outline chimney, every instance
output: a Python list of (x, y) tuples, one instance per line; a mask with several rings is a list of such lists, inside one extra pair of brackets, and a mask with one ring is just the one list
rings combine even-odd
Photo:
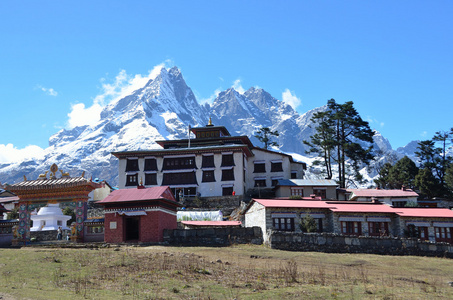
[(406, 191), (406, 186), (404, 185), (402, 185), (401, 189), (402, 191)]

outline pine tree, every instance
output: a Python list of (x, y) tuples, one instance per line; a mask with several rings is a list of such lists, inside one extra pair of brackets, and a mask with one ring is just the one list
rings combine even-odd
[(435, 178), (433, 174), (428, 168), (423, 168), (425, 169), (421, 169), (415, 179), (415, 184), (418, 188), (421, 195), (425, 196), (429, 199), (430, 199), (438, 195), (441, 188), (440, 182)]
[(409, 158), (406, 156), (401, 159), (389, 170), (388, 179), (388, 184), (389, 188), (400, 189), (404, 186), (412, 189), (416, 187), (415, 180), (419, 170), (415, 163)]
[[(311, 141), (305, 144), (310, 146), (310, 152), (315, 153), (324, 157), (324, 166), (328, 175), (332, 176), (332, 162), (336, 163), (338, 170), (338, 180), (340, 187), (344, 188), (347, 184), (350, 168), (356, 181), (362, 179), (359, 170), (362, 164), (368, 164), (373, 158), (371, 146), (363, 148), (359, 142), (372, 143), (374, 133), (370, 128), (368, 122), (364, 121), (353, 106), (353, 102), (351, 101), (341, 104), (336, 103), (334, 99), (329, 99), (326, 112), (321, 114), (315, 114), (311, 120), (317, 125), (316, 130), (317, 133), (311, 137)], [(346, 161), (350, 161), (350, 165), (346, 166)]]
[(263, 127), (256, 131), (254, 137), (256, 137), (260, 142), (264, 143), (264, 149), (266, 149), (267, 150), (269, 146), (275, 147), (279, 146), (277, 142), (273, 141), (272, 140), (273, 137), (278, 137), (279, 135), (278, 131), (277, 130), (273, 131), (271, 131), (269, 127)]

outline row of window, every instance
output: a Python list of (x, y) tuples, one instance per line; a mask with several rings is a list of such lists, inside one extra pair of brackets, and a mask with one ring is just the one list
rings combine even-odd
[[(193, 184), (197, 185), (196, 174), (195, 172), (183, 172), (179, 173), (164, 173), (163, 176), (162, 185), (170, 185), (189, 184)], [(145, 178), (144, 185), (158, 185), (157, 180), (157, 173), (145, 173)], [(222, 170), (222, 174), (221, 181), (235, 181), (234, 170), (233, 168), (231, 169)], [(202, 182), (216, 182), (215, 175), (213, 169), (208, 171), (203, 171), (202, 178)], [(126, 186), (136, 186), (139, 184), (138, 179), (138, 174), (130, 174), (126, 176)]]
[[(163, 159), (163, 163), (162, 170), (192, 169), (196, 169), (195, 157), (168, 157)], [(158, 171), (156, 158), (146, 158), (144, 166), (144, 171)], [(127, 159), (126, 166), (126, 172), (140, 171), (139, 166), (138, 159)], [(202, 168), (215, 168), (214, 155), (208, 155), (206, 156), (202, 156)], [(233, 154), (223, 154), (222, 157), (221, 167), (228, 167), (235, 166)]]
[[(313, 188), (313, 194), (318, 197), (321, 197), (321, 199), (325, 199), (327, 198), (326, 193), (326, 189), (324, 188)], [(302, 188), (292, 188), (291, 191), (291, 195), (294, 196), (304, 196), (304, 189)], [(307, 197), (311, 195), (305, 195)]]
[[(263, 187), (267, 187), (266, 180), (265, 178), (261, 179), (255, 179), (254, 187), (258, 187), (259, 188)], [(278, 184), (278, 180), (280, 179), (272, 179), (271, 182), (271, 186), (274, 187)]]
[[(266, 173), (266, 166), (265, 162), (254, 162), (254, 173)], [(271, 162), (271, 172), (283, 172), (282, 163), (283, 162)]]

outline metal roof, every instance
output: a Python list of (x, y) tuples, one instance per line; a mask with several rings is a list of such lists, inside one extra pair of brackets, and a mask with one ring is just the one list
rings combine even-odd
[(453, 218), (453, 211), (449, 209), (445, 208), (394, 208), (394, 209), (399, 216), (404, 217), (422, 217), (443, 218)]
[(383, 190), (385, 189), (353, 189), (349, 190), (352, 194), (350, 199), (352, 200), (359, 197), (364, 197), (371, 198), (369, 197), (382, 198), (399, 198), (418, 197), (419, 195), (415, 192), (409, 189), (405, 190), (399, 189)]
[(181, 221), (182, 224), (190, 226), (208, 226), (212, 227), (227, 226), (240, 226), (242, 223), (239, 221)]
[(332, 207), (332, 205), (327, 203), (324, 201), (316, 200), (312, 200), (312, 198), (306, 198), (311, 200), (286, 200), (264, 199), (251, 199), (254, 201), (266, 207), (283, 208), (328, 208)]
[(372, 204), (369, 203), (365, 204), (332, 204), (332, 207), (330, 208), (333, 212), (354, 213), (396, 213), (395, 208), (390, 207), (389, 205), (383, 204)]
[(334, 181), (336, 180), (320, 179), (282, 179), (278, 180), (278, 185), (281, 186), (334, 186), (338, 186), (338, 184)]
[(95, 202), (100, 204), (115, 203), (121, 202), (140, 201), (155, 200), (164, 199), (170, 201), (176, 202), (174, 197), (169, 187), (167, 186), (155, 186), (157, 187), (143, 188), (120, 189), (112, 191), (105, 199)]

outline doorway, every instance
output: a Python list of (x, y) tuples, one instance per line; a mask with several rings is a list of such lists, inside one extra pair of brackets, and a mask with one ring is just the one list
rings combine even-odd
[(139, 240), (139, 230), (140, 218), (138, 217), (126, 217), (125, 220), (125, 240), (128, 241), (135, 240)]

